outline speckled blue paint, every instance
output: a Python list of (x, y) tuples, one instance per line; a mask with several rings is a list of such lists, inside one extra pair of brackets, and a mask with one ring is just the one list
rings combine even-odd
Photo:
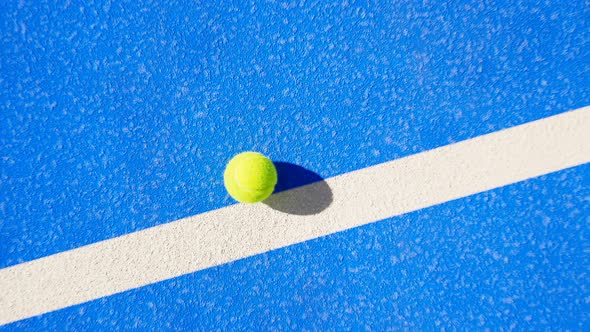
[(294, 163), (327, 177), (590, 104), (590, 8), (582, 1), (561, 1), (549, 4), (538, 0), (509, 4), (491, 1), (474, 5), (460, 1), (417, 4), (413, 1), (398, 1), (394, 4), (343, 2), (335, 4), (304, 2), (235, 3), (182, 1), (161, 3), (145, 1), (73, 3), (6, 1), (0, 5), (0, 268), (231, 204), (223, 188), (221, 175), (225, 162), (240, 151), (255, 149), (279, 160)]
[(590, 264), (590, 254), (587, 250), (590, 232), (590, 164), (581, 166), (376, 223), (148, 286), (9, 325), (6, 329), (19, 328), (46, 330), (88, 330), (126, 328), (221, 331), (244, 330), (381, 330), (407, 327), (419, 330), (429, 330), (442, 328), (476, 330), (486, 327), (496, 331), (500, 328), (523, 330), (570, 329), (582, 331), (590, 328), (590, 281), (587, 268)]

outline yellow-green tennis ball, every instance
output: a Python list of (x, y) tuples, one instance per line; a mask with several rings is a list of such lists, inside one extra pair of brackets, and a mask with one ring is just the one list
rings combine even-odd
[(239, 202), (248, 203), (254, 203), (262, 201), (273, 193), (277, 180), (277, 171), (272, 161), (260, 153), (252, 152), (243, 152), (231, 159), (226, 168), (224, 174), (224, 183), (227, 190), (230, 195)]

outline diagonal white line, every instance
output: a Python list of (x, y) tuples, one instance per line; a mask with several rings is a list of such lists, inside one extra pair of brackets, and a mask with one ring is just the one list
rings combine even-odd
[[(331, 178), (326, 181), (332, 191), (333, 201), (326, 209), (315, 215), (294, 215), (277, 211), (264, 204), (246, 205), (238, 204), (17, 265), (0, 270), (0, 324), (5, 324), (214, 266), (373, 222), (556, 171), (590, 162), (590, 106), (529, 123)], [(316, 183), (271, 196), (271, 200), (294, 204), (305, 204), (303, 197), (313, 197), (326, 184)]]

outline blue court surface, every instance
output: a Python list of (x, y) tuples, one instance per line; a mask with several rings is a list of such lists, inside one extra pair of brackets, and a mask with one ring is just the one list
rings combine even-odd
[[(267, 154), (279, 167), (278, 192), (330, 179), (479, 136), (590, 106), (590, 4), (586, 1), (419, 1), (363, 2), (129, 1), (53, 2), (21, 0), (0, 3), (0, 276), (37, 260), (189, 217), (236, 205), (223, 187), (223, 167), (237, 153), (252, 150)], [(151, 330), (434, 330), (441, 329), (590, 330), (590, 156), (583, 155), (584, 162), (481, 192), (344, 230), (168, 278), (156, 278), (142, 286), (65, 305), (31, 315), (0, 309), (1, 330), (104, 330), (137, 328)], [(309, 212), (257, 203), (296, 219), (300, 213), (321, 221), (325, 206)], [(0, 278), (0, 290), (12, 287)]]

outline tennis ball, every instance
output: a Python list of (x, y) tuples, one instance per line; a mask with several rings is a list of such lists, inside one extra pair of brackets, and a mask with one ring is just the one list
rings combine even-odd
[(259, 153), (253, 152), (244, 152), (237, 155), (230, 160), (224, 172), (224, 183), (227, 190), (230, 195), (239, 202), (248, 203), (254, 203), (262, 201), (273, 193), (277, 180), (277, 172), (275, 167), (271, 160)]

